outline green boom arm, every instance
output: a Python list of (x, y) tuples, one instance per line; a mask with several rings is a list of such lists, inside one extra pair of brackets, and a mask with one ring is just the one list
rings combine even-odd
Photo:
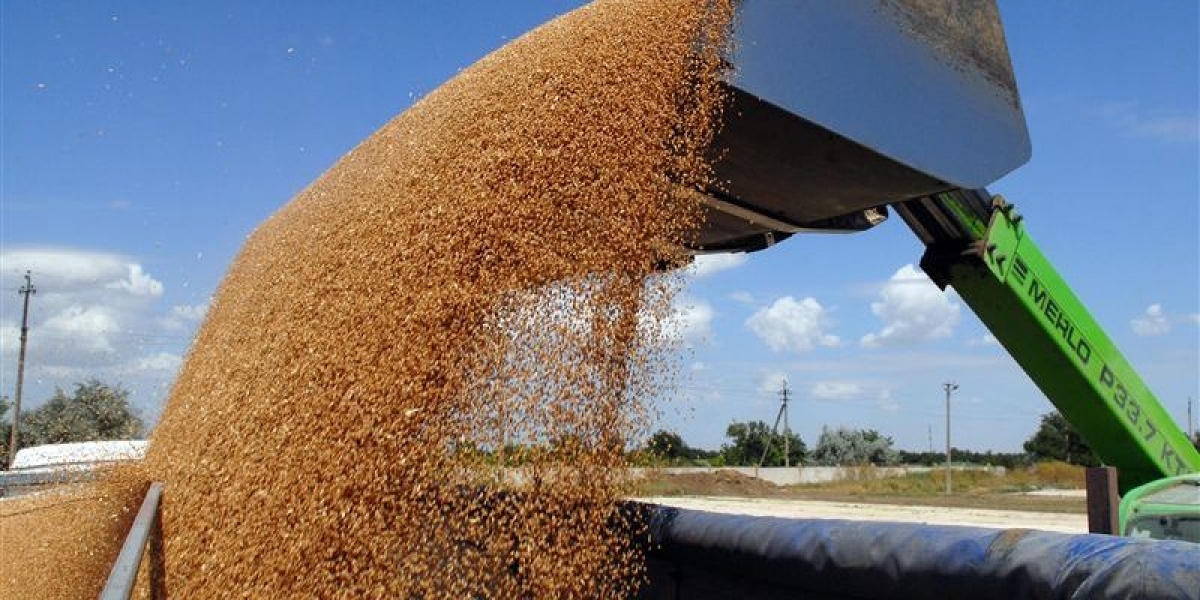
[(950, 284), (1105, 463), (1118, 468), (1122, 492), (1161, 477), (1200, 471), (1200, 455), (1025, 231), (1021, 217), (1000, 196), (990, 202), (986, 191), (959, 190), (897, 205), (896, 210), (928, 246), (921, 266), (941, 288)]

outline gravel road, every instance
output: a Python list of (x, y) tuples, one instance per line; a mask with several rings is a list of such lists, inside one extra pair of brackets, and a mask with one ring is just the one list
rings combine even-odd
[(959, 525), (996, 528), (1024, 528), (1069, 533), (1087, 533), (1087, 517), (1083, 514), (1067, 514), (1001, 510), (817, 501), (716, 497), (650, 497), (641, 500), (662, 505), (709, 512), (810, 519), (816, 518)]

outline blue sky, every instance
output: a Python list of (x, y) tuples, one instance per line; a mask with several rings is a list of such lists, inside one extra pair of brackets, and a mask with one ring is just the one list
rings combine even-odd
[[(32, 268), (38, 293), (33, 299), (25, 403), (32, 407), (89, 375), (126, 384), (141, 410), (155, 418), (210, 296), (248, 233), (370, 132), (488, 52), (577, 2), (205, 2), (201, 3), (59, 2), (29, 1), (0, 3), (0, 121), (0, 394), (13, 395), (22, 272)], [(1137, 3), (1111, 0), (1081, 3), (1001, 2), (1002, 15), (1034, 146), (1032, 161), (990, 187), (1020, 206), (1037, 241), (1183, 427), (1187, 397), (1200, 398), (1200, 213), (1197, 5), (1183, 0)], [(796, 237), (765, 253), (702, 262), (682, 303), (689, 349), (680, 359), (685, 380), (663, 419), (693, 445), (717, 447), (730, 420), (774, 419), (781, 377), (787, 376), (793, 395), (791, 425), (811, 445), (823, 425), (877, 428), (910, 450), (943, 445), (943, 380), (959, 382), (954, 411), (955, 446), (1016, 451), (1050, 405), (955, 295), (938, 294), (914, 268), (923, 249), (896, 218), (873, 231), (857, 235)]]

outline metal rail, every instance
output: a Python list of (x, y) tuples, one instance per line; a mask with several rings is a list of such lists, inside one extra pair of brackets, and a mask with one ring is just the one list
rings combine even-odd
[(45, 486), (86, 482), (94, 479), (95, 475), (92, 471), (53, 468), (34, 468), (36, 469), (0, 471), (0, 498), (16, 496), (34, 491)]
[(150, 556), (149, 571), (149, 580), (151, 597), (156, 599), (165, 598), (165, 569), (160, 509), (163, 486), (161, 482), (152, 482), (147, 492), (99, 598), (103, 600), (127, 600), (132, 597), (139, 569), (143, 558), (148, 552)]

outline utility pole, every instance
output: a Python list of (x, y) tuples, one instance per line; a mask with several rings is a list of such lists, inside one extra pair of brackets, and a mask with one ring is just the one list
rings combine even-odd
[(772, 439), (777, 434), (781, 418), (784, 424), (784, 457), (785, 467), (789, 467), (790, 441), (788, 435), (790, 430), (788, 424), (788, 413), (789, 391), (787, 385), (787, 379), (783, 378), (782, 387), (780, 394), (781, 400), (781, 405), (776, 418), (770, 435), (767, 439), (764, 445), (764, 450), (758, 465), (761, 468), (764, 464), (770, 448)]
[(934, 451), (932, 431), (932, 426), (930, 423), (928, 426), (928, 440), (929, 452), (931, 455)]
[(29, 297), (37, 292), (31, 281), (31, 273), (27, 270), (24, 277), (26, 283), (17, 292), (24, 296), (22, 319), (19, 342), (19, 353), (13, 416), (10, 434), (8, 463), (9, 467), (15, 459), (18, 448), (18, 433), (23, 383), (23, 377), (28, 330)]
[(789, 460), (790, 452), (790, 438), (789, 440), (790, 428), (788, 422), (788, 415), (787, 406), (789, 399), (789, 391), (787, 385), (787, 379), (784, 378), (782, 384), (781, 397), (784, 427), (784, 456), (785, 468), (790, 466)]
[(946, 475), (945, 479), (946, 487), (946, 494), (949, 496), (952, 492), (952, 477), (951, 473), (952, 469), (951, 446), (951, 400), (952, 392), (959, 388), (958, 384), (951, 382), (944, 382), (943, 386), (945, 393), (946, 417)]
[(1193, 400), (1189, 395), (1187, 402), (1187, 412), (1188, 434), (1189, 441), (1194, 441), (1196, 434), (1194, 423)]

